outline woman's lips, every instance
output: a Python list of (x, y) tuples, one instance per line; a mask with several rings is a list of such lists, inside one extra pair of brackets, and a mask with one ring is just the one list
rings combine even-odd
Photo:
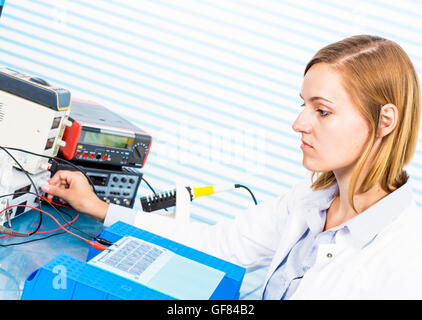
[(300, 147), (302, 149), (314, 148), (313, 147), (302, 140), (302, 143)]

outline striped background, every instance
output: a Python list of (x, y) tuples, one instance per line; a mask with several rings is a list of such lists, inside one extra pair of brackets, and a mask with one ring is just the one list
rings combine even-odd
[[(71, 90), (73, 96), (99, 102), (118, 112), (154, 137), (152, 148), (143, 172), (147, 180), (158, 190), (172, 189), (177, 181), (196, 186), (229, 182), (245, 184), (252, 189), (260, 202), (282, 194), (307, 174), (301, 164), (300, 135), (292, 131), (291, 125), (299, 113), (299, 96), (304, 66), (316, 51), (327, 44), (354, 34), (366, 33), (379, 35), (396, 41), (408, 52), (420, 76), (422, 68), (422, 44), (419, 40), (421, 32), (422, 6), (419, 1), (374, 1), (236, 0), (139, 0), (135, 1), (103, 0), (86, 1), (78, 0), (6, 0), (0, 23), (0, 64), (41, 77)], [(211, 224), (234, 217), (253, 204), (249, 195), (240, 189), (200, 199), (192, 203), (192, 218)], [(421, 137), (413, 162), (407, 169), (413, 177), (418, 204), (422, 206), (422, 154)], [(246, 276), (241, 298), (259, 298), (260, 286), (265, 269)], [(150, 194), (146, 186), (141, 186), (140, 194)]]

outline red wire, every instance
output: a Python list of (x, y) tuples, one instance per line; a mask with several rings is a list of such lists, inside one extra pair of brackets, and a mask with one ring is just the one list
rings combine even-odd
[[(81, 239), (86, 240), (78, 235), (75, 234), (66, 229), (64, 229), (64, 226), (59, 223), (52, 215), (40, 209), (27, 205), (12, 205), (0, 211), (0, 214), (4, 211), (14, 207), (24, 207), (33, 209), (41, 212), (48, 215), (49, 216), (59, 225), (59, 228), (57, 230), (61, 229), (61, 228), (73, 235)], [(9, 236), (11, 235), (6, 235)], [(53, 232), (52, 230), (51, 232)], [(45, 233), (44, 231), (43, 233)]]
[[(40, 197), (40, 198), (45, 200), (54, 205), (63, 207), (65, 208), (74, 210), (74, 209), (68, 206), (67, 206), (53, 202), (53, 201), (43, 196)], [(44, 231), (40, 231), (36, 232), (37, 234), (50, 233), (60, 230), (61, 229), (59, 226), (59, 228), (52, 230)], [(79, 217), (80, 213), (81, 212), (77, 212), (77, 214), (74, 219), (70, 221), (63, 225), (64, 226), (74, 223)], [(13, 236), (9, 234), (10, 235), (0, 236), (0, 238), (9, 237), (13, 237)], [(7, 208), (0, 212), (0, 214), (5, 210), (9, 208)], [(29, 234), (29, 233), (30, 232), (26, 233)]]
[[(106, 247), (94, 241), (88, 240), (68, 230), (62, 225), (58, 222), (56, 218), (47, 212), (38, 208), (33, 207), (28, 205), (12, 205), (0, 211), (0, 214), (4, 212), (4, 211), (14, 207), (24, 207), (32, 209), (43, 213), (47, 215), (54, 220), (59, 227), (57, 230), (62, 229), (66, 232), (86, 242), (93, 247), (97, 249), (103, 250), (107, 248)], [(11, 236), (9, 233), (9, 235), (3, 236), (0, 238)]]
[[(74, 223), (79, 217), (80, 213), (78, 212), (74, 219), (64, 224), (63, 227), (70, 224)], [(53, 230), (45, 231), (40, 231), (36, 232), (37, 234), (50, 233), (60, 230), (61, 229), (60, 227), (58, 228)]]
[[(40, 234), (51, 233), (59, 230), (61, 229), (60, 227), (58, 228), (53, 230), (43, 231), (37, 231), (36, 234)], [(74, 219), (70, 221), (63, 225), (63, 227), (64, 227), (75, 222), (79, 217), (80, 213), (78, 212)], [(9, 234), (7, 235), (0, 236), (0, 238), (11, 237), (16, 237), (14, 236)], [(30, 232), (26, 233), (29, 234), (29, 233)]]
[[(58, 203), (56, 203), (49, 199), (44, 196), (40, 195), (42, 196), (40, 198), (54, 205), (63, 207), (65, 208), (74, 210), (74, 209), (68, 206), (63, 205)], [(70, 221), (63, 225), (64, 226), (74, 223), (79, 217), (80, 213), (78, 211), (77, 214), (74, 219)], [(46, 231), (42, 231), (36, 232), (37, 234), (40, 233), (48, 233), (57, 231), (61, 228), (60, 227), (54, 230)]]
[(56, 203), (42, 195), (41, 194), (40, 198), (45, 200), (46, 201), (47, 201), (55, 205), (60, 206), (65, 208), (74, 210), (74, 209), (68, 206), (66, 206), (62, 204)]

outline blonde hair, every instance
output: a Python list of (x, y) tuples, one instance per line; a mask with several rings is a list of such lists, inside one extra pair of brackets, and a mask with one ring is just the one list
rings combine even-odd
[[(333, 67), (342, 77), (342, 84), (363, 116), (368, 122), (370, 130), (369, 142), (358, 160), (351, 178), (349, 189), (349, 202), (356, 213), (353, 200), (355, 193), (363, 193), (367, 191), (379, 182), (385, 191), (391, 192), (398, 188), (406, 182), (408, 177), (403, 167), (409, 163), (414, 153), (417, 143), (420, 120), (420, 88), (418, 78), (413, 65), (409, 58), (402, 48), (394, 42), (380, 37), (367, 35), (358, 35), (333, 43), (319, 50), (307, 65), (304, 74), (314, 65), (318, 63), (326, 63)], [(392, 104), (398, 108), (398, 121), (394, 130), (383, 138), (380, 148), (369, 168), (368, 173), (356, 191), (357, 182), (363, 168), (374, 145), (377, 135), (381, 105)], [(311, 185), (312, 190), (318, 190), (328, 187), (336, 181), (334, 174), (331, 170), (330, 172), (312, 172), (312, 180), (317, 176), (316, 180)]]

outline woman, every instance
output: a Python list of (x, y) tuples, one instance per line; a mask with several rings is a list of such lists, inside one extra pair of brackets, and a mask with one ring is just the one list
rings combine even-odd
[(222, 223), (212, 226), (196, 223), (177, 223), (168, 218), (140, 213), (135, 214), (129, 209), (106, 204), (97, 198), (82, 174), (63, 171), (56, 173), (44, 190), (69, 202), (75, 208), (109, 225), (118, 219), (186, 244), (253, 270), (262, 267), (269, 267), (264, 287), (263, 299), (315, 299), (381, 298), (422, 298), (422, 236), (420, 230), (422, 224), (421, 209), (417, 207), (412, 197), (411, 180), (403, 169), (410, 161), (416, 147), (420, 116), (420, 90), (417, 75), (406, 53), (394, 42), (377, 37), (363, 35), (345, 39), (322, 48), (306, 66), (300, 95), (304, 101), (303, 109), (293, 125), (293, 129), (302, 135), (303, 165), (312, 172), (312, 181), (302, 181), (281, 197), (246, 211), (230, 224)]

